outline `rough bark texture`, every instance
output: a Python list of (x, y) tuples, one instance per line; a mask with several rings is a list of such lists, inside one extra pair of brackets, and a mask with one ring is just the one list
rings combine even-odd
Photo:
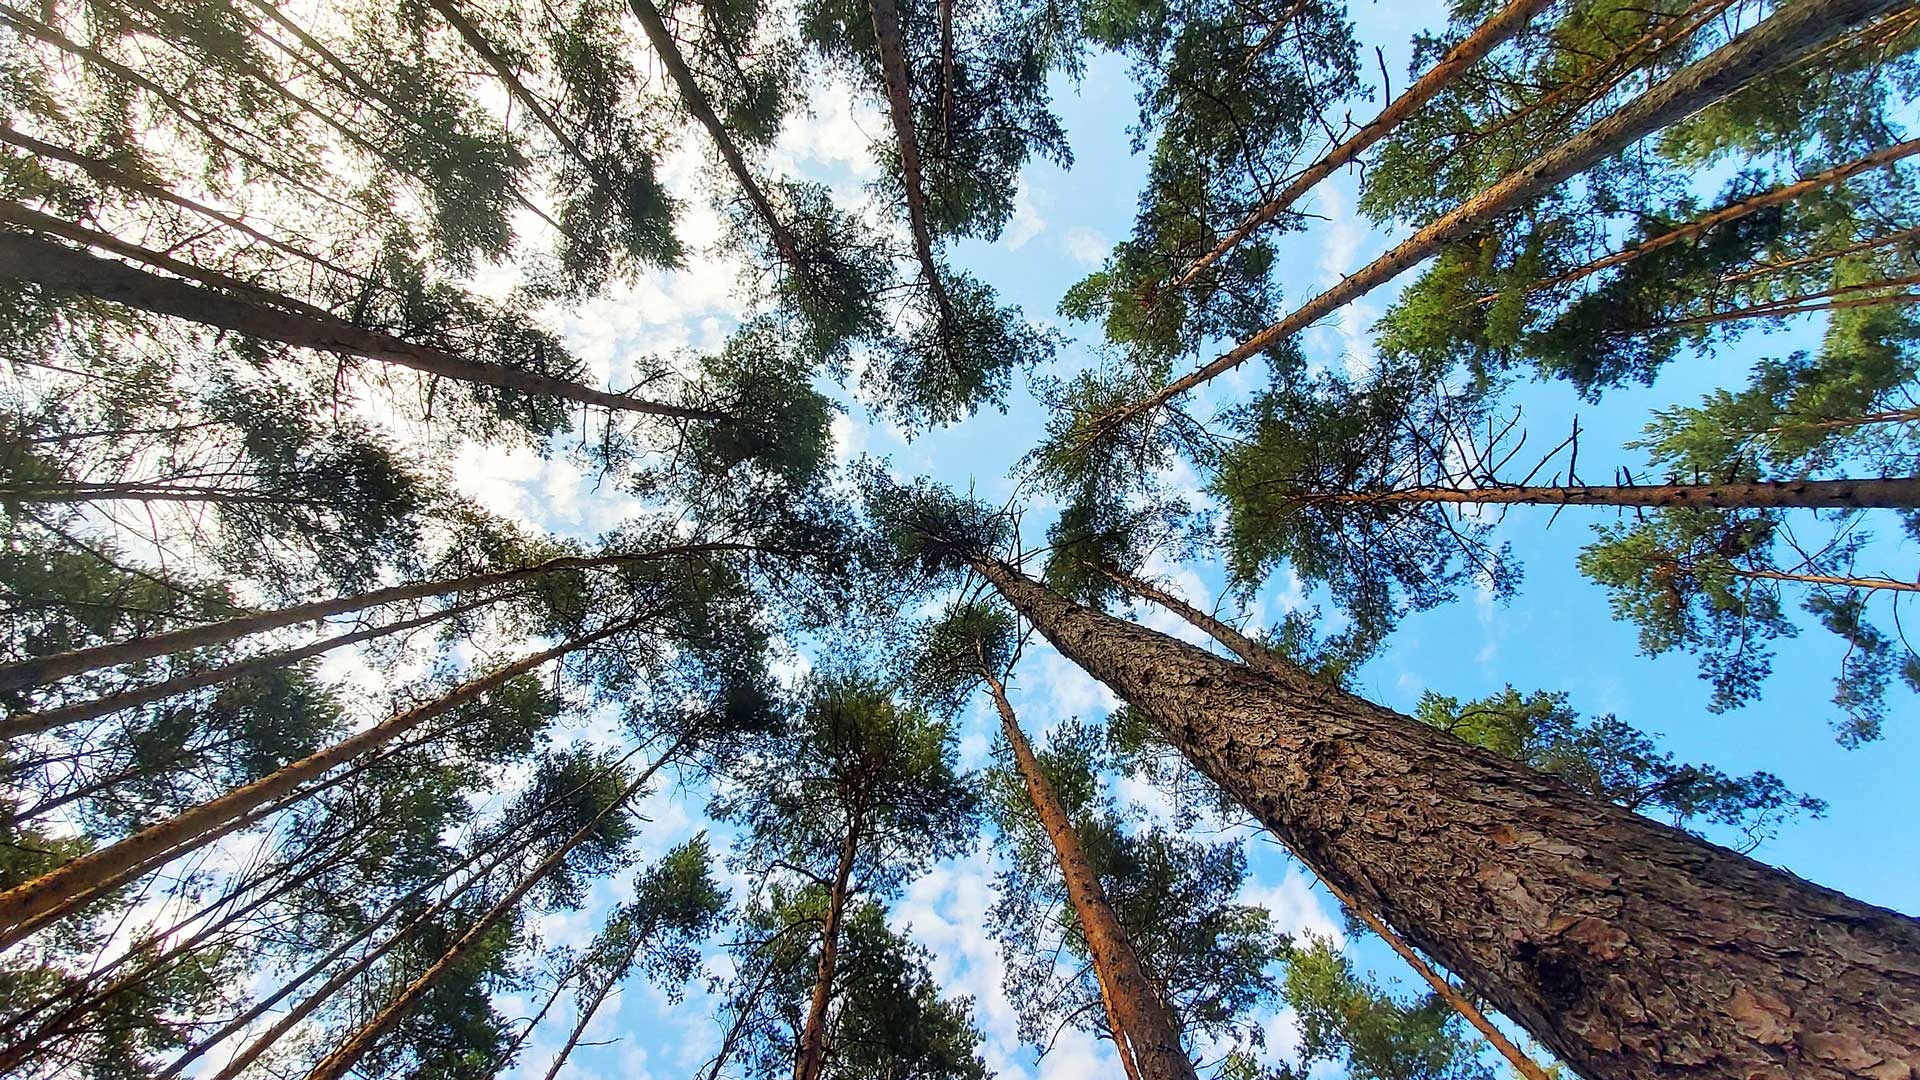
[(466, 959), (499, 924), (515, 911), (525, 896), (608, 818), (619, 811), (642, 790), (660, 768), (679, 754), (688, 740), (682, 739), (646, 768), (606, 806), (579, 827), (528, 871), (437, 959), (351, 1037), (321, 1061), (308, 1073), (307, 1080), (337, 1080), (347, 1074), (378, 1040), (406, 1016), (440, 977)]
[(1213, 361), (1118, 412), (1123, 418), (1162, 405), (1188, 390), (1260, 354), (1438, 253), (1446, 245), (1490, 224), (1499, 215), (1543, 193), (1641, 139), (1737, 91), (1752, 80), (1788, 64), (1861, 23), (1900, 7), (1902, 0), (1805, 0), (1781, 7), (1754, 28), (1657, 84), (1654, 88), (1485, 189), (1280, 320)]
[(458, 381), (481, 384), (535, 396), (547, 396), (615, 410), (699, 420), (725, 420), (724, 413), (669, 404), (598, 390), (575, 382), (493, 362), (478, 361), (364, 328), (342, 319), (314, 316), (289, 304), (278, 308), (252, 297), (199, 286), (180, 279), (152, 274), (127, 264), (90, 255), (67, 246), (15, 232), (0, 232), (0, 274), (62, 292), (79, 294), (291, 346), (363, 357)]
[(1903, 1080), (1920, 1075), (1920, 921), (1857, 901), (1637, 815), (1292, 670), (1260, 674), (1158, 633), (1073, 604), (999, 561), (980, 559), (976, 568), (1061, 651), (1157, 722), (1173, 745), (1246, 807), (1319, 874), (1456, 974), (1590, 1080), (1777, 1076)]
[(0, 691), (20, 689), (95, 670), (226, 643), (248, 636), (382, 605), (480, 589), (553, 572), (599, 568), (687, 555), (753, 550), (752, 545), (711, 543), (673, 546), (655, 551), (594, 556), (565, 556), (527, 566), (429, 582), (409, 584), (287, 607), (131, 640), (0, 665)]
[(1519, 486), (1466, 489), (1440, 488), (1412, 488), (1387, 492), (1339, 494), (1322, 497), (1323, 501), (1353, 503), (1438, 503), (1580, 505), (1709, 509), (1766, 508), (1920, 508), (1920, 478), (1890, 478), (1886, 479), (1848, 479), (1682, 485), (1582, 486), (1567, 487)]
[(897, 8), (892, 0), (868, 0), (884, 76), (886, 95), (900, 161), (905, 198), (916, 254), (936, 305), (943, 330), (951, 325), (952, 309), (933, 249), (932, 236), (927, 214), (922, 171), (913, 120), (909, 81)]
[(431, 719), (510, 680), (569, 653), (632, 627), (623, 623), (527, 657), (464, 684), (451, 693), (425, 705), (398, 714), (373, 727), (290, 764), (262, 778), (149, 827), (114, 844), (78, 857), (43, 875), (0, 894), (0, 949), (19, 941), (23, 924), (39, 923), (80, 906), (131, 866), (145, 865), (155, 858), (171, 858), (205, 844), (219, 828), (296, 790), (302, 784), (397, 739)]
[(824, 1068), (827, 1047), (826, 1018), (836, 971), (838, 939), (861, 831), (860, 815), (857, 809), (850, 816), (829, 895), (821, 936), (821, 949), (814, 986), (796, 1057), (795, 1080), (819, 1080)]
[[(1477, 1030), (1525, 1080), (1554, 1080), (1549, 1073), (1502, 1033), (1474, 1003), (1468, 1000), (1377, 916), (1332, 884), (1323, 882), (1336, 899), (1346, 906), (1422, 977), (1465, 1021)], [(1174, 612), (1240, 658), (1250, 668), (1263, 673), (1284, 672), (1287, 666), (1275, 654), (1222, 621), (1198, 610), (1166, 591), (1102, 565), (1101, 571), (1123, 588)]]
[(1511, 0), (1452, 49), (1371, 121), (1292, 179), (1284, 190), (1256, 210), (1206, 254), (1193, 261), (1168, 287), (1175, 289), (1186, 287), (1201, 273), (1339, 169), (1351, 163), (1472, 66), (1527, 25), (1534, 16), (1550, 5), (1551, 0)]
[(1044, 774), (1016, 719), (1001, 682), (983, 670), (1028, 796), (1053, 848), (1074, 911), (1079, 921), (1123, 1059), (1129, 1057), (1142, 1080), (1196, 1080), (1197, 1074), (1182, 1046), (1179, 1023), (1148, 977), (1127, 934), (1110, 905), (1066, 811)]

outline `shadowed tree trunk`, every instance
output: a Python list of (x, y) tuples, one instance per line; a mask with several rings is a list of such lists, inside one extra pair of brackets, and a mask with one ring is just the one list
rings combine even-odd
[(1817, 1080), (1904, 1076), (1920, 1063), (1920, 921), (1851, 899), (1634, 814), (1283, 666), (1260, 674), (1169, 637), (1074, 604), (998, 560), (978, 556), (974, 567), (1060, 651), (1156, 722), (1170, 743), (1271, 829), (1324, 880), (1378, 914), (1410, 944), (1433, 956), (1584, 1076), (1597, 1080), (1786, 1075)]
[(824, 1068), (826, 1052), (826, 1018), (836, 972), (839, 933), (862, 828), (861, 815), (857, 808), (850, 815), (834, 877), (830, 885), (827, 908), (821, 933), (821, 949), (814, 986), (796, 1057), (795, 1080), (819, 1080)]
[(936, 305), (944, 340), (950, 340), (953, 311), (934, 253), (917, 140), (914, 128), (909, 80), (898, 13), (893, 0), (868, 0), (885, 81), (885, 90), (901, 165), (904, 193), (916, 254)]
[(1121, 1058), (1141, 1080), (1196, 1080), (1195, 1068), (1182, 1047), (1179, 1023), (1144, 971), (1130, 939), (1110, 905), (1065, 808), (1043, 772), (1018, 723), (1001, 681), (983, 666), (979, 669), (991, 692), (1027, 794), (1053, 848), (1074, 911), (1082, 930)]

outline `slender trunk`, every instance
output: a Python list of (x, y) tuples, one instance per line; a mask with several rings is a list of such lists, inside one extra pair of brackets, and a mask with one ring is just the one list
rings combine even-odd
[(954, 100), (955, 55), (953, 25), (953, 0), (938, 0), (937, 7), (941, 39), (941, 115), (944, 152), (951, 156), (954, 150), (953, 118)]
[(1470, 489), (1428, 487), (1376, 492), (1344, 493), (1304, 496), (1302, 502), (1413, 504), (1417, 503), (1571, 505), (1710, 509), (1777, 508), (1920, 508), (1920, 478), (1889, 478), (1611, 486), (1504, 486)]
[(1512, 0), (1458, 44), (1366, 125), (1296, 176), (1283, 191), (1257, 209), (1207, 253), (1194, 261), (1168, 285), (1174, 289), (1182, 288), (1339, 169), (1352, 162), (1499, 45), (1523, 29), (1534, 16), (1549, 6), (1551, 0)]
[(1264, 672), (1272, 670), (1281, 663), (1270, 651), (1225, 622), (1198, 609), (1165, 590), (1102, 564), (1099, 569), (1102, 574), (1128, 592), (1159, 605), (1185, 620), (1229, 650), (1250, 668)]
[[(1746, 270), (1722, 276), (1717, 284), (1726, 285), (1768, 276), (1787, 270), (1835, 260), (1848, 255), (1906, 243), (1920, 238), (1920, 228), (1909, 228), (1859, 241), (1836, 248), (1815, 251), (1789, 259), (1765, 263), (1757, 263)], [(1870, 284), (1850, 286), (1854, 288), (1874, 286)]]
[(721, 1044), (705, 1075), (705, 1080), (718, 1080), (727, 1059), (738, 1042), (759, 1001), (776, 970), (770, 961), (762, 970), (747, 998), (723, 1037)]
[(1052, 845), (1074, 912), (1078, 918), (1123, 1061), (1130, 1057), (1142, 1080), (1196, 1080), (1196, 1070), (1183, 1049), (1179, 1022), (1147, 976), (1129, 936), (1108, 901), (1065, 808), (1047, 780), (1018, 723), (1003, 686), (983, 665), (980, 670), (991, 692), (1020, 775), (1034, 809)]
[(1584, 1076), (1597, 1080), (1788, 1075), (1815, 1080), (1895, 1076), (1920, 1067), (1920, 990), (1920, 921), (1853, 900), (1650, 820), (1285, 667), (1271, 674), (1253, 672), (1174, 639), (1071, 603), (1000, 561), (981, 556), (974, 565), (1058, 650), (1156, 721), (1171, 743), (1272, 830), (1322, 878), (1382, 916), (1406, 941), (1437, 959)]
[(115, 713), (223, 683), (233, 679), (288, 666), (308, 658), (365, 641), (405, 632), (433, 624), (500, 601), (507, 596), (494, 596), (442, 609), (410, 619), (322, 639), (294, 649), (273, 652), (104, 697), (37, 712), (26, 712), (0, 721), (0, 739), (12, 739)]
[(725, 420), (724, 413), (652, 401), (595, 389), (571, 381), (495, 362), (478, 361), (428, 346), (419, 345), (336, 318), (320, 318), (172, 278), (152, 274), (124, 263), (92, 256), (61, 244), (11, 232), (0, 234), (0, 273), (54, 290), (87, 296), (295, 347), (352, 355), (405, 367), (431, 375), (538, 396), (549, 396), (611, 409), (698, 420)]
[(136, 482), (91, 484), (77, 483), (0, 486), (0, 502), (12, 505), (68, 504), (101, 502), (184, 503), (243, 506), (302, 506), (323, 505), (320, 496), (288, 496), (210, 487), (143, 484)]
[(519, 907), (520, 901), (608, 818), (623, 808), (649, 782), (658, 769), (677, 756), (690, 740), (684, 736), (638, 775), (608, 805), (583, 824), (517, 882), (427, 968), (377, 1014), (311, 1070), (306, 1080), (338, 1080), (354, 1067), (375, 1042), (404, 1018), (440, 977), (471, 955), (487, 936)]
[(1902, 278), (1867, 281), (1756, 303), (1748, 306), (1709, 312), (1699, 315), (1675, 319), (1642, 327), (1643, 332), (1712, 325), (1752, 318), (1785, 318), (1798, 314), (1920, 301), (1920, 293), (1883, 293), (1866, 296), (1849, 295), (1879, 289), (1908, 288), (1920, 284), (1920, 274)]
[(608, 973), (608, 977), (599, 981), (591, 996), (580, 1008), (578, 1018), (568, 1037), (545, 1075), (545, 1080), (555, 1080), (573, 1051), (579, 1044), (593, 1018), (626, 973), (630, 972), (640, 950), (655, 928), (650, 924), (644, 933), (636, 932), (619, 966)]
[(132, 175), (107, 162), (37, 139), (0, 122), (0, 140), (22, 148), (34, 154), (62, 162), (80, 169), (98, 182), (149, 197), (226, 226), (283, 253), (362, 284), (371, 284), (368, 277), (258, 230), (236, 217), (175, 193), (164, 187)]
[(662, 16), (651, 0), (628, 0), (629, 7), (641, 24), (651, 46), (673, 82), (685, 108), (706, 131), (751, 207), (767, 227), (777, 254), (803, 282), (810, 282), (811, 278), (794, 235), (777, 214), (764, 190), (748, 168), (742, 153), (688, 66)]
[(815, 982), (805, 1023), (799, 1042), (794, 1080), (819, 1080), (824, 1068), (827, 1047), (826, 1018), (836, 971), (839, 932), (862, 827), (860, 810), (856, 808), (850, 815), (830, 892), (821, 935), (821, 949)]
[(128, 868), (162, 858), (169, 860), (208, 843), (222, 827), (285, 795), (342, 764), (393, 741), (434, 718), (546, 663), (633, 627), (629, 620), (540, 652), (461, 685), (452, 692), (425, 705), (396, 714), (380, 724), (290, 764), (269, 775), (149, 827), (110, 846), (80, 856), (35, 879), (0, 893), (0, 949), (22, 939), (21, 925), (57, 917), (80, 906)]
[[(1804, 195), (1841, 182), (1856, 175), (1892, 164), (1920, 152), (1920, 139), (1913, 139), (1881, 149), (1858, 159), (1817, 172), (1793, 183), (1758, 194), (1723, 207), (1676, 228), (1553, 277), (1527, 285), (1524, 291), (1529, 293), (1557, 288), (1677, 243), (1694, 239), (1721, 225), (1737, 220), (1760, 210), (1790, 202)], [(1479, 299), (1480, 304), (1492, 303), (1503, 294), (1493, 293)]]
[(927, 210), (918, 145), (913, 123), (911, 98), (901, 30), (895, 0), (868, 0), (885, 81), (885, 90), (900, 160), (905, 199), (917, 257), (935, 302), (944, 340), (950, 338), (953, 314), (951, 304), (934, 252)]
[(1108, 413), (1107, 422), (1125, 419), (1161, 405), (1296, 334), (1439, 252), (1445, 245), (1490, 225), (1501, 215), (1546, 192), (1641, 139), (1724, 98), (1758, 78), (1791, 63), (1861, 23), (1898, 8), (1902, 0), (1807, 0), (1778, 8), (1760, 24), (1654, 86), (1649, 91), (1463, 202), (1372, 262), (1213, 361), (1140, 400)]
[(1872, 591), (1884, 590), (1908, 592), (1920, 592), (1920, 582), (1904, 581), (1886, 578), (1866, 578), (1798, 573), (1772, 570), (1729, 567), (1730, 571), (1737, 576), (1756, 579), (1861, 589)]
[(751, 544), (719, 543), (692, 543), (646, 552), (588, 556), (563, 556), (527, 566), (382, 589), (282, 608), (140, 638), (0, 665), (0, 691), (21, 689), (96, 670), (227, 643), (244, 637), (384, 605), (480, 589), (555, 572), (601, 568), (693, 555), (762, 550)]

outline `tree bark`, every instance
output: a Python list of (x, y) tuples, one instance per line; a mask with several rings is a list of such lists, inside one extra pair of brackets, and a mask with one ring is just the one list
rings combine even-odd
[(128, 868), (159, 858), (173, 859), (208, 842), (221, 827), (319, 777), (339, 765), (396, 740), (422, 724), (518, 676), (575, 651), (632, 628), (633, 621), (626, 621), (534, 654), (464, 684), (441, 698), (398, 714), (373, 727), (290, 764), (269, 775), (149, 827), (110, 846), (76, 858), (49, 872), (0, 894), (0, 949), (21, 940), (23, 924), (36, 923), (73, 911)]
[(226, 682), (231, 679), (287, 666), (305, 659), (354, 644), (430, 625), (508, 598), (495, 596), (423, 614), (414, 618), (330, 637), (293, 649), (269, 653), (100, 698), (37, 712), (26, 712), (0, 721), (0, 739), (12, 739), (134, 708)]
[(1551, 0), (1508, 0), (1507, 4), (1478, 27), (1356, 133), (1297, 175), (1280, 193), (1252, 213), (1210, 251), (1194, 261), (1169, 283), (1168, 289), (1182, 288), (1343, 166), (1350, 164), (1495, 48), (1523, 29), (1535, 15), (1550, 5)]
[(1341, 493), (1305, 496), (1301, 501), (1358, 504), (1480, 504), (1583, 505), (1703, 509), (1786, 508), (1920, 508), (1920, 478), (1887, 478), (1613, 486), (1500, 486), (1471, 489), (1441, 488), (1414, 488), (1377, 492)]
[(1812, 1080), (1908, 1077), (1920, 1064), (1920, 921), (1848, 898), (1650, 820), (1289, 669), (1260, 674), (1158, 633), (1073, 604), (994, 558), (978, 557), (974, 566), (1064, 654), (1156, 721), (1172, 744), (1272, 830), (1322, 878), (1382, 916), (1405, 940), (1440, 961), (1582, 1075), (1597, 1080), (1791, 1075)]
[(529, 892), (561, 863), (567, 854), (584, 842), (606, 819), (623, 808), (649, 782), (658, 769), (677, 756), (690, 740), (684, 736), (639, 774), (609, 804), (584, 823), (521, 878), (427, 968), (377, 1014), (309, 1072), (306, 1080), (338, 1080), (349, 1072), (378, 1039), (400, 1022), (440, 977), (470, 955), (493, 929), (513, 913)]
[(125, 641), (0, 665), (0, 691), (16, 690), (107, 667), (130, 664), (167, 655), (227, 643), (243, 637), (383, 605), (484, 588), (554, 572), (601, 568), (689, 555), (764, 550), (755, 545), (731, 543), (693, 543), (644, 552), (589, 556), (563, 556), (532, 565), (447, 579), (398, 586), (282, 608)]
[(900, 160), (906, 205), (916, 253), (934, 299), (944, 339), (949, 339), (953, 316), (951, 303), (933, 250), (918, 145), (913, 122), (909, 80), (899, 19), (894, 0), (868, 0), (885, 82), (885, 91)]
[(1142, 1080), (1197, 1080), (1194, 1065), (1183, 1049), (1179, 1021), (1146, 974), (1128, 934), (1109, 903), (1066, 810), (1044, 774), (1018, 723), (1001, 681), (983, 667), (980, 671), (990, 690), (1019, 773), (1036, 814), (1052, 846), (1072, 906), (1079, 921), (1123, 1062), (1130, 1057)]
[(615, 410), (695, 420), (723, 420), (727, 414), (598, 390), (578, 383), (495, 362), (480, 361), (411, 342), (337, 318), (323, 318), (294, 310), (292, 303), (276, 308), (253, 298), (195, 285), (180, 279), (156, 275), (118, 261), (95, 257), (71, 247), (15, 232), (0, 232), (0, 274), (57, 291), (78, 294), (291, 346), (363, 357), (454, 380), (491, 386), (533, 396), (547, 396)]
[(824, 1068), (827, 1047), (826, 1018), (836, 971), (838, 938), (862, 827), (860, 810), (856, 808), (850, 815), (834, 878), (831, 884), (821, 937), (821, 950), (814, 987), (796, 1058), (795, 1080), (819, 1080)]
[(1778, 8), (1755, 27), (1664, 80), (1602, 120), (1557, 145), (1422, 228), (1406, 240), (1213, 361), (1140, 400), (1110, 412), (1107, 421), (1122, 420), (1157, 407), (1296, 334), (1439, 252), (1446, 244), (1491, 225), (1498, 216), (1555, 187), (1641, 139), (1732, 94), (1759, 77), (1795, 61), (1858, 24), (1898, 8), (1902, 0), (1807, 0)]

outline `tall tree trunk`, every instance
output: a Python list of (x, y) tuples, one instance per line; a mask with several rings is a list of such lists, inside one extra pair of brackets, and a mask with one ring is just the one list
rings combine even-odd
[(1173, 290), (1184, 287), (1328, 177), (1355, 160), (1495, 48), (1523, 29), (1535, 15), (1549, 6), (1552, 0), (1510, 0), (1451, 50), (1368, 123), (1293, 178), (1283, 191), (1254, 211), (1211, 250), (1187, 266), (1167, 287)]
[(363, 357), (458, 381), (487, 385), (535, 396), (549, 396), (610, 409), (696, 420), (726, 420), (725, 413), (664, 403), (598, 390), (578, 383), (495, 362), (478, 361), (356, 325), (344, 319), (318, 317), (286, 307), (274, 307), (251, 298), (152, 274), (127, 264), (90, 255), (68, 246), (14, 232), (0, 232), (0, 274), (62, 292), (83, 295), (291, 346)]
[(898, 13), (894, 0), (868, 0), (885, 82), (885, 91), (900, 160), (905, 199), (916, 254), (936, 305), (943, 341), (951, 342), (953, 311), (938, 264), (935, 258), (925, 196), (918, 144), (913, 122), (909, 80)]
[(941, 89), (941, 112), (944, 152), (951, 157), (954, 150), (953, 116), (954, 105), (955, 53), (953, 25), (953, 0), (938, 0), (937, 12), (940, 25), (941, 43), (940, 63), (942, 76)]
[[(1336, 899), (1356, 915), (1419, 975), (1446, 1003), (1489, 1042), (1524, 1080), (1554, 1080), (1549, 1073), (1495, 1026), (1479, 1007), (1462, 995), (1384, 922), (1330, 882), (1323, 882)], [(1103, 565), (1099, 569), (1119, 586), (1178, 615), (1239, 657), (1249, 668), (1264, 673), (1285, 673), (1289, 667), (1282, 658), (1224, 622), (1193, 607), (1167, 591)]]
[(115, 713), (220, 684), (236, 678), (285, 667), (311, 657), (351, 645), (431, 625), (511, 597), (494, 596), (429, 612), (417, 617), (322, 639), (293, 649), (269, 653), (100, 698), (66, 705), (39, 712), (24, 712), (0, 721), (0, 739), (16, 738)]
[(1886, 478), (1612, 486), (1500, 486), (1466, 489), (1428, 487), (1376, 492), (1336, 493), (1305, 496), (1302, 501), (1360, 504), (1478, 504), (1587, 505), (1704, 509), (1783, 508), (1920, 508), (1920, 478)]
[(518, 908), (525, 895), (550, 874), (570, 852), (586, 840), (607, 819), (620, 810), (642, 790), (661, 766), (674, 759), (689, 744), (691, 736), (680, 738), (624, 788), (610, 803), (577, 829), (526, 873), (439, 957), (369, 1021), (310, 1071), (306, 1080), (337, 1080), (347, 1074), (376, 1042), (403, 1019), (440, 978), (473, 953), (485, 938)]
[(285, 795), (342, 764), (393, 741), (438, 716), (548, 662), (632, 628), (631, 619), (524, 658), (464, 684), (441, 698), (398, 714), (373, 727), (290, 764), (269, 775), (149, 827), (114, 844), (76, 858), (34, 879), (0, 893), (0, 949), (21, 940), (23, 925), (58, 917), (80, 906), (131, 866), (148, 865), (152, 860), (176, 858), (209, 842), (221, 827)]
[(1376, 259), (1211, 362), (1138, 401), (1109, 412), (1107, 422), (1122, 420), (1160, 406), (1303, 330), (1439, 252), (1447, 244), (1492, 224), (1499, 217), (1638, 141), (1734, 93), (1753, 80), (1788, 65), (1863, 22), (1899, 8), (1902, 0), (1806, 0), (1780, 7), (1752, 29), (1656, 84), (1652, 89), (1458, 205)]
[(649, 42), (673, 83), (685, 108), (704, 128), (750, 205), (766, 226), (777, 254), (802, 283), (811, 286), (812, 277), (794, 234), (778, 215), (760, 184), (749, 169), (741, 151), (681, 54), (676, 41), (652, 0), (628, 0), (629, 7), (641, 24)]
[(1790, 1075), (1811, 1080), (1904, 1076), (1920, 1062), (1920, 921), (1853, 900), (1652, 821), (1287, 668), (1260, 674), (1169, 637), (1074, 604), (998, 560), (982, 556), (974, 565), (1058, 650), (1154, 720), (1172, 744), (1279, 836), (1319, 876), (1383, 917), (1405, 940), (1439, 960), (1576, 1070), (1593, 1080)]
[[(1798, 181), (1754, 195), (1718, 209), (1668, 231), (1553, 277), (1529, 284), (1523, 291), (1530, 293), (1560, 287), (1677, 243), (1695, 239), (1721, 225), (1737, 220), (1760, 210), (1794, 201), (1804, 195), (1842, 182), (1856, 175), (1892, 164), (1920, 152), (1920, 139), (1913, 139), (1881, 149), (1857, 159), (1812, 174)], [(1478, 299), (1484, 305), (1498, 300), (1502, 293), (1493, 293)]]
[(555, 1080), (573, 1051), (579, 1044), (593, 1018), (625, 974), (630, 972), (640, 950), (654, 931), (654, 924), (650, 923), (645, 933), (635, 933), (632, 942), (624, 954), (621, 964), (596, 985), (590, 997), (581, 1005), (575, 1025), (545, 1075), (545, 1080)]
[(226, 643), (252, 635), (384, 605), (480, 589), (560, 571), (593, 569), (693, 555), (766, 550), (750, 544), (722, 543), (692, 543), (650, 551), (588, 556), (563, 556), (527, 566), (392, 587), (281, 608), (139, 638), (0, 665), (0, 691), (16, 690), (111, 666), (117, 666)]
[(826, 1019), (836, 972), (839, 933), (862, 828), (861, 813), (857, 807), (849, 816), (847, 827), (834, 877), (829, 890), (828, 903), (821, 934), (821, 949), (814, 986), (796, 1057), (795, 1080), (819, 1080), (824, 1068), (827, 1046)]
[(1004, 733), (1013, 750), (1017, 770), (1054, 851), (1075, 914), (1078, 918), (1122, 1058), (1131, 1058), (1142, 1080), (1196, 1080), (1197, 1074), (1182, 1046), (1179, 1022), (1143, 969), (1131, 940), (1108, 901), (1065, 808), (1047, 780), (1018, 723), (1001, 681), (983, 666), (980, 670), (991, 691)]

